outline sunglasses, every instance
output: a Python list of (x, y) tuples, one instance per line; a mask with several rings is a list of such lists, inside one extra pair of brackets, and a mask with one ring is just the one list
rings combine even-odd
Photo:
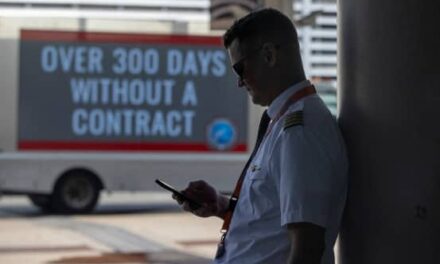
[(232, 67), (234, 71), (239, 78), (239, 79), (243, 79), (244, 69), (244, 64), (245, 60), (257, 54), (263, 47), (263, 45), (261, 45), (261, 46), (255, 49), (251, 52), (239, 59)]

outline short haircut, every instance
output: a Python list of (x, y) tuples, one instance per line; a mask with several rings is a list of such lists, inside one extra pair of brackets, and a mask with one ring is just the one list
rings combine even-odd
[(238, 20), (227, 30), (223, 37), (223, 43), (225, 48), (229, 48), (232, 42), (237, 39), (240, 44), (250, 40), (255, 40), (261, 38), (265, 40), (270, 39), (274, 41), (290, 41), (297, 46), (298, 44), (297, 32), (291, 20), (279, 11), (271, 8), (267, 8), (255, 11), (254, 11)]

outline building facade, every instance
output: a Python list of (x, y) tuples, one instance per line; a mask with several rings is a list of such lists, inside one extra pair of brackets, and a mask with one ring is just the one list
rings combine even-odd
[(298, 31), (300, 39), (304, 66), (306, 71), (311, 79), (319, 79), (332, 81), (336, 81), (337, 49), (337, 30), (336, 26), (337, 22), (337, 10), (336, 1), (302, 0), (296, 0), (294, 4), (294, 19), (296, 20), (314, 13), (315, 17), (313, 25), (307, 25), (299, 28)]

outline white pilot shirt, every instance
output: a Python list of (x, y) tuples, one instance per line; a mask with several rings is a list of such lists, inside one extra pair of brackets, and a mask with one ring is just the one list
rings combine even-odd
[[(225, 241), (225, 254), (213, 262), (217, 264), (223, 263), (232, 264), (255, 264), (259, 263), (282, 264), (287, 263), (291, 242), (288, 235), (287, 223), (309, 222), (325, 228), (325, 249), (321, 264), (334, 264), (333, 248), (337, 235), (346, 198), (348, 165), (345, 147), (340, 131), (334, 118), (318, 95), (309, 95), (290, 106), (284, 115), (273, 126), (271, 132), (267, 134), (246, 173), (241, 191)], [(310, 85), (310, 81), (304, 81), (291, 87), (278, 96), (269, 107), (268, 113), (272, 120), (292, 94)], [(283, 125), (286, 115), (297, 111), (303, 111), (303, 125), (297, 125), (284, 129)]]

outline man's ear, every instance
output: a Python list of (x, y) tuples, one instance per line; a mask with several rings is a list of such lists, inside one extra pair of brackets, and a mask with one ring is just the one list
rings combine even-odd
[(269, 42), (264, 44), (263, 43), (262, 51), (263, 49), (263, 54), (265, 62), (271, 67), (272, 67), (276, 64), (277, 60), (277, 50), (274, 44)]

